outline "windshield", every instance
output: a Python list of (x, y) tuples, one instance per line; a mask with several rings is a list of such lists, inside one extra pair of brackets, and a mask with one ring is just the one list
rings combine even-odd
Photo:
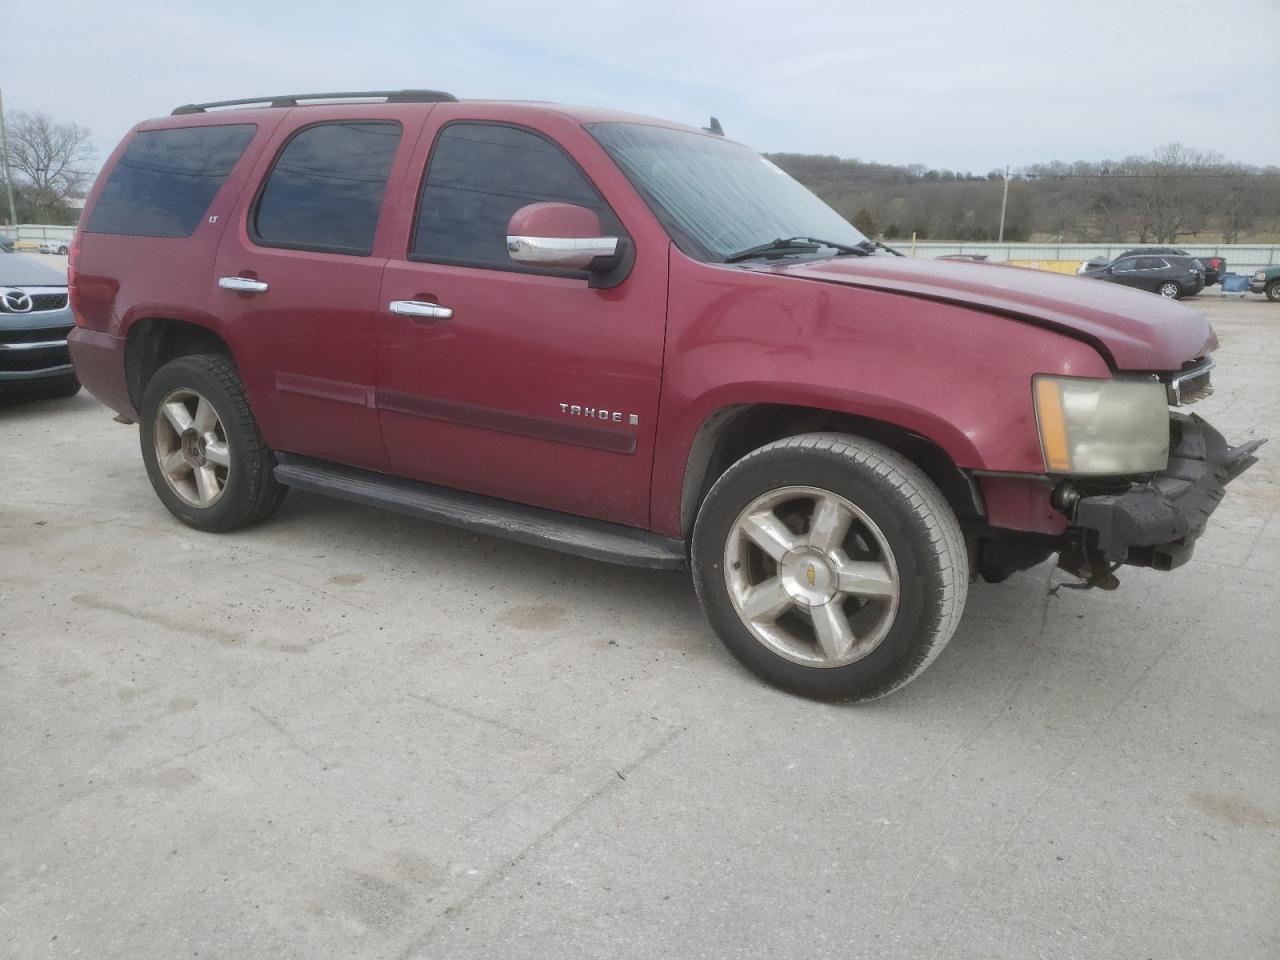
[[(867, 239), (834, 210), (768, 160), (743, 145), (715, 136), (657, 126), (628, 123), (603, 123), (589, 127), (592, 134), (640, 192), (684, 252), (700, 260), (722, 262), (731, 255), (779, 238), (814, 237), (855, 248)], [(800, 248), (793, 252), (801, 254), (814, 252)]]

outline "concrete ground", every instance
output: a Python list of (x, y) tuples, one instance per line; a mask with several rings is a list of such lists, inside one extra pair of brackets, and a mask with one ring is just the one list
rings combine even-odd
[[(1190, 566), (1170, 574), (1124, 570), (1119, 592), (1052, 590), (1061, 579), (1047, 564), (1000, 586), (974, 585), (958, 636), (923, 678), (881, 703), (851, 708), (808, 703), (760, 685), (725, 654), (704, 623), (685, 575), (615, 568), (299, 494), (269, 524), (231, 536), (200, 535), (171, 519), (150, 490), (139, 459), (136, 433), (85, 395), (0, 409), (0, 955), (170, 958), (477, 957), (1266, 958), (1280, 953), (1280, 447), (1234, 484)], [(1196, 408), (1235, 441), (1280, 432), (1280, 306), (1198, 297), (1222, 338), (1216, 394)]]

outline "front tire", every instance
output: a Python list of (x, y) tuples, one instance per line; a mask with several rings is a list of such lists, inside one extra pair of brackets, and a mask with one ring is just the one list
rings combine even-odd
[(1166, 281), (1159, 286), (1158, 292), (1161, 296), (1171, 299), (1179, 299), (1184, 295), (1181, 287), (1176, 281)]
[(705, 614), (730, 652), (761, 678), (792, 693), (823, 700), (865, 701), (891, 693), (919, 675), (942, 650), (958, 626), (968, 589), (968, 560), (959, 523), (943, 496), (919, 468), (897, 452), (874, 442), (843, 434), (813, 433), (784, 439), (759, 448), (730, 467), (715, 483), (697, 515), (692, 548), (693, 581)]
[(1280, 280), (1274, 280), (1265, 287), (1264, 292), (1269, 301), (1275, 302), (1280, 301)]
[(229, 358), (219, 355), (195, 355), (177, 358), (161, 367), (146, 386), (140, 412), (140, 441), (144, 463), (156, 494), (175, 517), (193, 528), (211, 532), (224, 532), (261, 521), (279, 508), (287, 489), (273, 478), (274, 458), (258, 430), (235, 365)]

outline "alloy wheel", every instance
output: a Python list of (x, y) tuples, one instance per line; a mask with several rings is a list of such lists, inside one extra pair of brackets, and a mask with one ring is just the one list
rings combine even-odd
[(1180, 291), (1178, 284), (1171, 282), (1167, 282), (1162, 284), (1159, 290), (1160, 295), (1167, 298), (1175, 298), (1179, 295)]
[(217, 502), (225, 490), (231, 465), (230, 451), (224, 426), (212, 402), (190, 388), (179, 388), (169, 392), (157, 407), (154, 428), (156, 460), (169, 487), (185, 502), (195, 507), (206, 508)]
[(737, 516), (725, 545), (724, 572), (730, 598), (742, 622), (758, 641), (787, 660), (814, 667), (840, 667), (865, 658), (884, 640), (896, 617), (900, 596), (900, 579), (894, 555), (884, 534), (865, 512), (841, 495), (813, 486), (786, 486), (758, 496)]

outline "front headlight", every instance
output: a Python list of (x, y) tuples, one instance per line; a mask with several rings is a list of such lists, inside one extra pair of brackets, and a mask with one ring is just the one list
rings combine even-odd
[(1038, 375), (1033, 378), (1035, 406), (1046, 471), (1057, 474), (1120, 475), (1161, 472), (1167, 465), (1170, 434), (1167, 394), (1163, 384), (1145, 380), (1098, 380), (1063, 378)]

